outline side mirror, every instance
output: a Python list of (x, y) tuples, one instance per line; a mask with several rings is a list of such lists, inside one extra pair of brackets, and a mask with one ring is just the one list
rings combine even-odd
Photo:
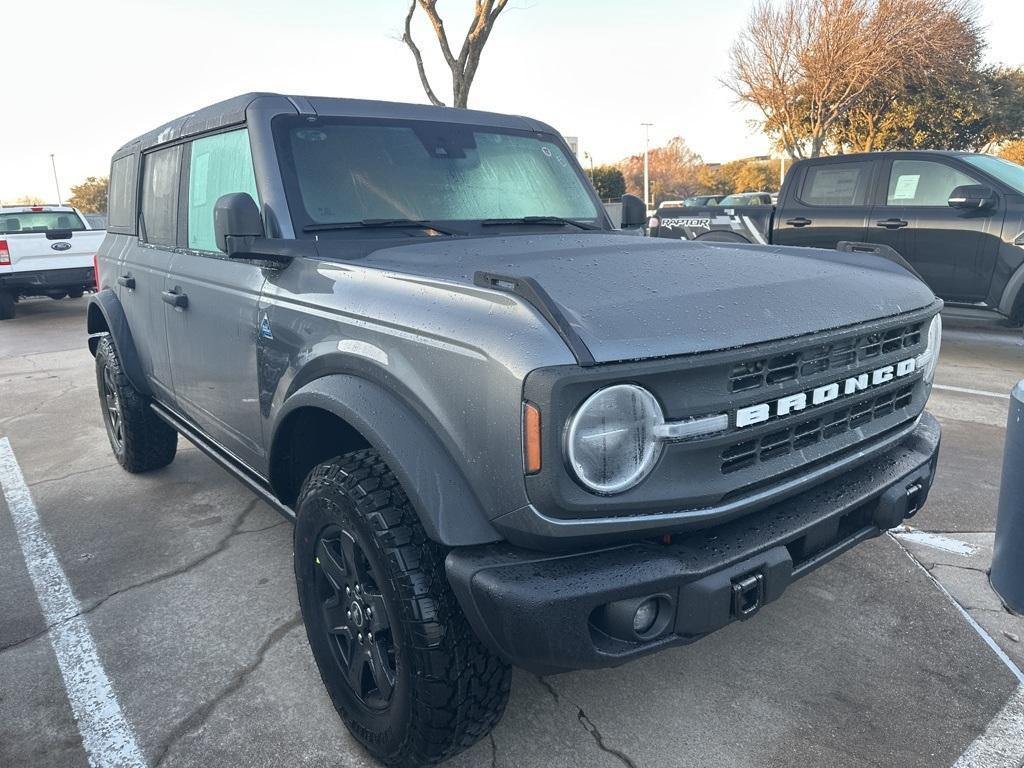
[(247, 237), (264, 237), (264, 228), (258, 205), (248, 193), (230, 193), (219, 197), (214, 206), (214, 230), (217, 247), (230, 257), (232, 254), (231, 239)]
[(634, 195), (627, 194), (622, 196), (621, 225), (621, 229), (630, 229), (644, 226), (647, 222), (647, 207), (643, 200)]
[(955, 188), (949, 197), (948, 204), (951, 208), (960, 209), (987, 209), (993, 207), (996, 201), (994, 189), (984, 185), (963, 185)]

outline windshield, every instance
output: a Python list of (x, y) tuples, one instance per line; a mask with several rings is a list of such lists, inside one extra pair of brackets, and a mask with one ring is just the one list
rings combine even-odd
[(971, 165), (985, 172), (1011, 187), (1019, 193), (1024, 194), (1024, 166), (997, 157), (986, 155), (968, 155), (961, 158)]
[(297, 231), (334, 223), (397, 220), (441, 222), (473, 222), (530, 217), (553, 217), (604, 226), (604, 220), (573, 160), (568, 157), (557, 140), (547, 134), (453, 124), (402, 120), (319, 119), (314, 127), (302, 119), (279, 118), (274, 122), (275, 137)]
[(0, 234), (44, 233), (53, 230), (83, 231), (85, 227), (80, 218), (75, 213), (54, 211), (44, 212), (32, 212), (10, 212), (0, 213)]

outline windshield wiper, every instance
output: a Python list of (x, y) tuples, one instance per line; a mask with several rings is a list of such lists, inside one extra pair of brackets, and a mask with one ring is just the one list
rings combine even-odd
[(518, 224), (561, 225), (570, 225), (585, 230), (599, 230), (603, 228), (594, 225), (556, 216), (527, 216), (516, 218), (495, 218), (485, 219), (481, 221), (481, 226), (514, 225)]
[(396, 219), (365, 219), (357, 221), (321, 223), (307, 225), (302, 228), (304, 232), (332, 231), (368, 228), (401, 228), (405, 227), (422, 229), (434, 231), (444, 235), (452, 236), (463, 233), (438, 227), (427, 220), (418, 220), (394, 218)]

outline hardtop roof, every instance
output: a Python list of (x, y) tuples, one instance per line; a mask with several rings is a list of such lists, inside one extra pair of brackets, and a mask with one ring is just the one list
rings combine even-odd
[(383, 101), (324, 97), (291, 96), (265, 92), (253, 92), (230, 98), (179, 117), (127, 142), (114, 154), (114, 158), (134, 151), (139, 144), (143, 150), (180, 139), (244, 122), (248, 111), (258, 101), (262, 107), (285, 114), (289, 113), (315, 116), (408, 119), (469, 124), (553, 133), (558, 133), (545, 123), (525, 117), (473, 110)]

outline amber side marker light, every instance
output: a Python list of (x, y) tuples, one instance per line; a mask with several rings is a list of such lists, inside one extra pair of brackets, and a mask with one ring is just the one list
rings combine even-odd
[(526, 474), (537, 474), (541, 469), (541, 420), (539, 408), (531, 403), (523, 402), (523, 434), (524, 468)]

